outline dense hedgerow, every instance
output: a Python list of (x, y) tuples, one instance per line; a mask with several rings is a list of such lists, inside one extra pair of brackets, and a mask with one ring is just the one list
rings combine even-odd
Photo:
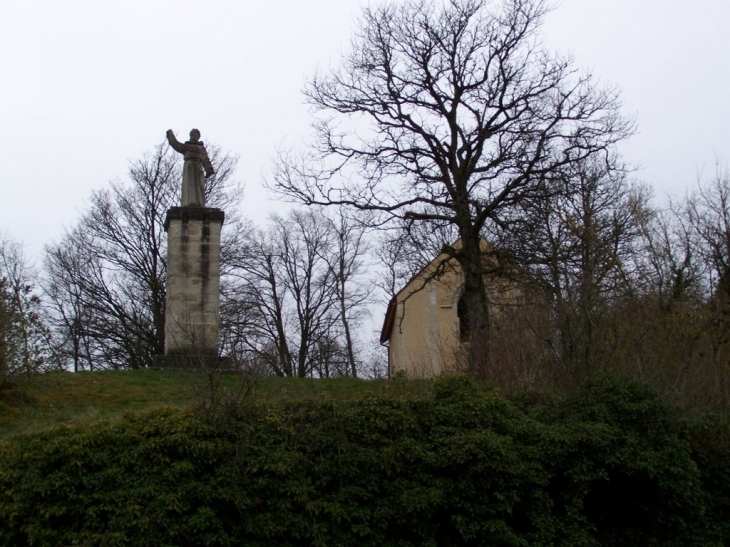
[(344, 546), (477, 545), (514, 546), (565, 545), (720, 545), (729, 540), (727, 524), (730, 475), (726, 454), (716, 446), (698, 448), (676, 417), (651, 394), (638, 386), (608, 380), (588, 387), (566, 400), (530, 404), (510, 401), (498, 394), (481, 392), (464, 380), (438, 382), (430, 399), (410, 400), (373, 396), (350, 402), (328, 400), (249, 409), (235, 422), (203, 421), (186, 411), (162, 410), (82, 427), (65, 427), (12, 439), (0, 447), (0, 540), (3, 545), (340, 545)]

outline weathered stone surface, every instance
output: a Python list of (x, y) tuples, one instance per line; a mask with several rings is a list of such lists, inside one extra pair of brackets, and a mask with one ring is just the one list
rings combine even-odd
[(224, 220), (224, 212), (218, 209), (195, 207), (173, 207), (168, 212), (165, 222), (165, 228), (168, 234), (167, 290), (165, 336), (165, 355), (187, 355), (188, 360), (204, 356), (217, 355), (219, 326), (220, 244), (221, 227)]
[[(224, 211), (213, 208), (183, 207), (171, 207), (168, 211), (165, 222), (165, 229), (168, 233), (168, 237), (172, 233), (181, 233), (182, 228), (182, 224), (171, 225), (172, 220), (179, 219), (185, 222), (192, 220), (208, 221), (208, 229), (210, 234), (220, 236), (222, 226), (225, 216)], [(187, 228), (197, 233), (202, 233), (202, 224), (195, 224)], [(214, 240), (210, 240), (210, 244), (220, 245), (220, 238)]]
[[(393, 375), (401, 371), (409, 378), (433, 378), (441, 375), (462, 372), (470, 351), (469, 340), (462, 341), (461, 337), (458, 304), (463, 288), (463, 275), (459, 264), (444, 253), (435, 258), (397, 293), (389, 304), (381, 333), (381, 343), (388, 343), (389, 375)], [(514, 314), (519, 310), (535, 324), (543, 319), (541, 304), (543, 297), (539, 292), (529, 291), (529, 285), (519, 283), (516, 277), (491, 277), (485, 277), (485, 289), (490, 306), (489, 311), (492, 328), (499, 328), (507, 313)], [(527, 330), (523, 331), (514, 330), (514, 339), (521, 338), (529, 348), (536, 333)], [(491, 246), (483, 239), (482, 248), (485, 252)]]
[(182, 207), (205, 207), (205, 178), (214, 175), (214, 170), (203, 143), (200, 139), (200, 133), (196, 128), (190, 131), (190, 140), (182, 144), (177, 140), (172, 130), (168, 130), (166, 134), (170, 146), (178, 152), (184, 155), (184, 159), (181, 202)]

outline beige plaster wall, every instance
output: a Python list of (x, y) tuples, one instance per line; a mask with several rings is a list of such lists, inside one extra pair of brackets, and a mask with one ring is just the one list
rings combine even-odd
[(434, 268), (433, 264), (437, 263), (446, 257), (440, 257), (397, 294), (397, 308), (389, 342), (389, 367), (391, 376), (403, 370), (408, 378), (432, 378), (449, 371), (454, 365), (454, 353), (460, 351), (457, 305), (461, 283), (460, 273), (455, 268), (449, 268), (439, 279), (427, 281)]
[[(459, 341), (459, 322), (457, 308), (463, 282), (458, 264), (450, 262), (441, 275), (431, 280), (437, 264), (445, 263), (446, 255), (440, 255), (398, 293), (395, 318), (390, 335), (388, 348), (389, 370), (391, 377), (402, 370), (408, 378), (432, 378), (451, 372), (461, 372), (460, 368), (465, 365), (467, 348)], [(489, 304), (490, 328), (499, 328), (501, 319), (507, 313), (524, 305), (525, 298), (522, 287), (513, 281), (493, 278), (484, 282)]]

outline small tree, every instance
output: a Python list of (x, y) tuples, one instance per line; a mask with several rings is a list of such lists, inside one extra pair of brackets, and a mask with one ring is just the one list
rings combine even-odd
[(49, 330), (44, 321), (40, 298), (35, 290), (36, 276), (23, 255), (22, 247), (16, 242), (5, 236), (0, 235), (0, 386), (11, 378), (23, 374), (29, 374), (53, 366), (54, 362)]
[[(370, 300), (372, 286), (364, 281), (363, 276), (367, 273), (363, 260), (369, 249), (366, 239), (366, 230), (362, 223), (347, 215), (347, 211), (339, 207), (332, 216), (325, 217), (330, 229), (331, 244), (324, 256), (332, 274), (334, 293), (337, 301), (338, 311), (342, 332), (342, 344), (350, 374), (356, 378), (358, 374), (358, 360), (354, 329), (361, 324), (361, 315)], [(327, 347), (336, 347), (338, 344), (330, 343)]]
[(368, 295), (359, 277), (362, 255), (365, 249), (362, 232), (344, 218), (330, 219), (313, 211), (295, 211), (285, 217), (273, 216), (266, 230), (251, 230), (240, 249), (231, 275), (238, 280), (230, 286), (224, 307), (234, 309), (226, 315), (234, 319), (232, 331), (238, 333), (232, 350), (241, 361), (257, 361), (265, 364), (270, 371), (281, 376), (292, 376), (357, 374), (357, 341), (352, 331)]

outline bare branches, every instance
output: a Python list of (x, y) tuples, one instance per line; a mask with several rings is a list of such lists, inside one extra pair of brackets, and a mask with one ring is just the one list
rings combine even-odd
[(231, 309), (231, 317), (238, 317), (240, 334), (229, 350), (241, 355), (240, 359), (262, 363), (273, 373), (283, 376), (325, 376), (348, 374), (356, 376), (359, 363), (354, 329), (370, 294), (359, 279), (362, 272), (361, 261), (366, 248), (363, 229), (344, 216), (329, 218), (313, 211), (294, 211), (286, 217), (272, 216), (267, 230), (250, 230), (242, 240), (235, 260), (234, 279), (223, 305)]
[(684, 208), (683, 215), (689, 226), (695, 245), (700, 250), (704, 262), (708, 267), (708, 274), (712, 279), (708, 288), (711, 294), (721, 295), (725, 300), (730, 299), (730, 170), (718, 165), (714, 177), (706, 183), (698, 185), (697, 189), (687, 200)]
[(543, 0), (505, 0), (496, 4), (485, 0), (456, 0), (446, 3), (429, 0), (410, 0), (364, 9), (348, 52), (337, 69), (316, 74), (307, 84), (304, 94), (315, 111), (314, 138), (309, 149), (300, 154), (281, 152), (270, 186), (284, 197), (310, 205), (342, 205), (373, 213), (369, 220), (375, 225), (451, 223), (462, 242), (456, 257), (468, 278), (477, 283), (483, 263), (478, 240), (492, 226), (504, 228), (518, 202), (545, 191), (541, 188), (559, 173), (594, 156), (609, 153), (615, 143), (632, 133), (632, 123), (620, 115), (617, 90), (597, 88), (591, 76), (577, 73), (570, 60), (544, 51), (536, 35), (549, 6)]
[[(179, 202), (181, 173), (180, 158), (169, 154), (167, 145), (163, 144), (129, 165), (129, 182), (114, 181), (105, 189), (93, 193), (88, 208), (75, 228), (66, 233), (59, 243), (49, 246), (46, 251), (46, 291), (54, 309), (55, 325), (62, 338), (65, 357), (74, 369), (144, 367), (154, 365), (156, 356), (164, 353), (164, 337), (167, 239), (163, 228), (167, 210)], [(216, 167), (216, 174), (209, 182), (206, 198), (214, 205), (231, 206), (239, 201), (241, 189), (231, 180), (237, 159), (211, 145), (211, 157)], [(235, 209), (231, 208), (227, 217), (230, 234), (224, 245), (231, 239), (237, 238), (240, 228)]]
[(22, 246), (0, 232), (0, 387), (12, 378), (50, 368), (55, 364), (54, 354), (50, 339), (50, 332), (46, 325), (40, 298), (37, 293), (37, 275), (24, 256)]

